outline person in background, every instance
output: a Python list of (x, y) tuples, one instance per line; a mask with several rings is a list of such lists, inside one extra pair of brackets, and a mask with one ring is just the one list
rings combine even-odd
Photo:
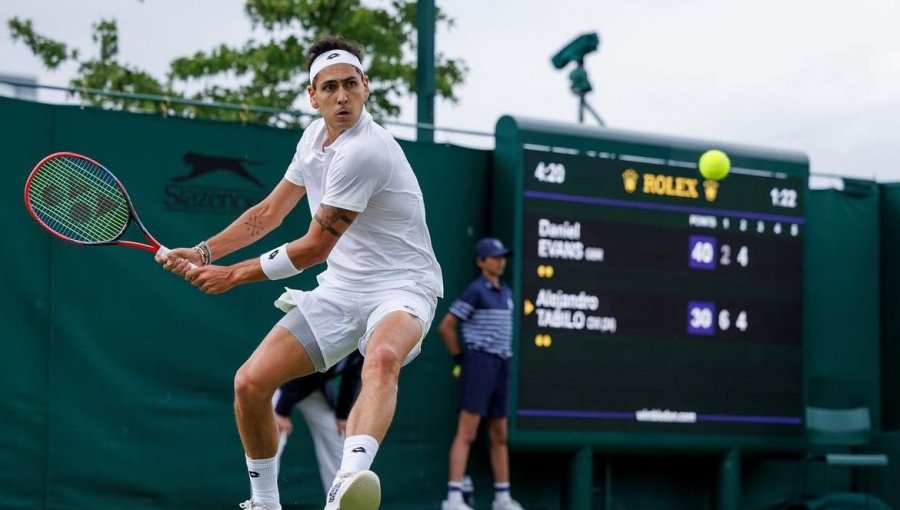
[[(325, 372), (319, 372), (289, 381), (281, 386), (275, 396), (275, 419), (282, 439), (276, 456), (280, 465), (282, 452), (287, 439), (293, 432), (292, 412), (295, 407), (300, 411), (306, 422), (312, 438), (324, 491), (328, 490), (332, 481), (335, 477), (341, 461), (344, 438), (346, 434), (346, 422), (360, 386), (360, 375), (363, 359), (359, 352), (355, 352)], [(336, 396), (329, 382), (340, 376), (340, 385)]]
[[(480, 276), (470, 283), (453, 303), (439, 325), (439, 331), (448, 350), (460, 366), (460, 398), (457, 430), (449, 453), (449, 475), (447, 499), (442, 502), (442, 510), (473, 510), (464, 501), (462, 492), (464, 475), (472, 443), (476, 438), (481, 419), (487, 420), (490, 443), (490, 456), (494, 479), (494, 498), (491, 510), (523, 510), (520, 504), (511, 498), (507, 441), (508, 421), (509, 370), (512, 347), (513, 298), (511, 289), (500, 280), (511, 252), (496, 238), (484, 238), (477, 242), (475, 248), (475, 262), (481, 272)], [(461, 324), (462, 342), (458, 340), (457, 327)]]

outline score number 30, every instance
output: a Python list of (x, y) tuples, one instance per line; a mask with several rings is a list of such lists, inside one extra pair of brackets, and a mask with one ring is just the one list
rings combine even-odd
[(691, 301), (688, 305), (688, 333), (694, 335), (712, 335), (714, 332), (714, 325), (713, 321), (716, 316), (719, 330), (723, 331), (727, 331), (733, 326), (741, 332), (747, 331), (749, 323), (746, 311), (738, 311), (732, 323), (732, 312), (726, 309), (719, 310), (717, 315), (715, 305), (711, 302)]

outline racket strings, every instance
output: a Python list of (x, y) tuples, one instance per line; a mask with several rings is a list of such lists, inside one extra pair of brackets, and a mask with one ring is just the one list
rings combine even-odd
[(91, 212), (90, 207), (83, 200), (90, 191), (99, 191), (101, 196), (107, 200), (116, 200), (108, 194), (108, 183), (96, 175), (81, 172), (85, 167), (72, 161), (56, 159), (45, 163), (46, 170), (35, 175), (34, 191), (32, 203), (44, 218), (55, 223), (52, 227), (67, 236), (86, 241), (100, 241), (109, 239), (116, 234), (106, 227), (122, 222), (121, 218), (110, 217), (110, 221), (88, 223)]
[(81, 159), (64, 156), (47, 160), (33, 175), (28, 195), (33, 210), (48, 227), (59, 234), (76, 241), (94, 243), (110, 241), (118, 237), (127, 226), (130, 216), (125, 196), (118, 187), (114, 178), (107, 171)]

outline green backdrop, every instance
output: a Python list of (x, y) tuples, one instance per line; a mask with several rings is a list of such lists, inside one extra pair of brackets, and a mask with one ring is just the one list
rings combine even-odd
[[(276, 282), (245, 286), (221, 296), (205, 296), (157, 267), (147, 253), (119, 248), (80, 248), (52, 239), (30, 220), (21, 201), (26, 173), (47, 153), (66, 150), (88, 154), (113, 170), (123, 180), (144, 222), (159, 239), (170, 246), (192, 245), (226, 225), (244, 205), (259, 198), (282, 177), (300, 133), (267, 128), (129, 114), (0, 99), (0, 138), (7, 160), (0, 177), (0, 208), (9, 243), (2, 253), (0, 383), (6, 392), (0, 403), (0, 507), (20, 509), (70, 509), (233, 508), (248, 495), (245, 469), (231, 411), (233, 373), (280, 315), (271, 303), (282, 289)], [(846, 189), (809, 192), (804, 330), (807, 388), (819, 398), (839, 402), (848, 399), (869, 404), (886, 429), (876, 440), (900, 463), (900, 380), (897, 376), (900, 271), (891, 263), (900, 251), (900, 187), (850, 180)], [(397, 417), (375, 466), (383, 480), (387, 510), (437, 508), (445, 490), (447, 449), (455, 426), (455, 388), (448, 356), (433, 329), (418, 360), (403, 371)], [(422, 184), (435, 249), (444, 270), (447, 297), (453, 298), (473, 275), (470, 250), (475, 239), (489, 232), (492, 153), (450, 146), (401, 142)], [(594, 508), (715, 508), (718, 460), (705, 454), (685, 455), (657, 452), (595, 452)], [(566, 478), (572, 452), (513, 449), (513, 493), (531, 510), (566, 508)], [(742, 507), (758, 508), (794, 497), (802, 480), (797, 458), (750, 457), (744, 460)], [(321, 508), (322, 493), (311, 446), (298, 416), (295, 438), (288, 446), (282, 473), (282, 495), (287, 508)], [(224, 170), (178, 182), (192, 170), (192, 154), (233, 158), (263, 185)], [(479, 442), (470, 465), (475, 478), (479, 510), (490, 507), (490, 473), (483, 443)], [(305, 231), (309, 219), (305, 203), (262, 245), (274, 246)], [(312, 287), (314, 270), (291, 281), (291, 286)], [(259, 253), (259, 247), (231, 257), (235, 261)], [(439, 304), (438, 318), (445, 314), (449, 298)], [(891, 482), (900, 482), (896, 468), (891, 469)]]

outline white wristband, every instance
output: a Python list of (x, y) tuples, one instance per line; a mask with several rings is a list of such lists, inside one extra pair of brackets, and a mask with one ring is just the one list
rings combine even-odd
[(287, 278), (303, 272), (294, 266), (287, 253), (287, 244), (285, 244), (269, 252), (262, 254), (259, 258), (262, 270), (270, 280), (275, 280)]

